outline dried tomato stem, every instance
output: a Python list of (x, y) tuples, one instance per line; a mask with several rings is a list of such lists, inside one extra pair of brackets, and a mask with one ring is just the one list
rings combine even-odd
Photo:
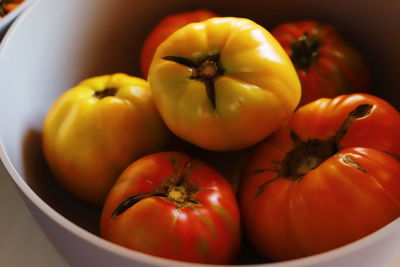
[(336, 133), (334, 137), (335, 140), (334, 140), (338, 147), (339, 147), (341, 142), (343, 138), (347, 133), (349, 128), (353, 123), (355, 120), (366, 117), (367, 116), (372, 112), (373, 105), (367, 104), (363, 104), (358, 106), (351, 112), (349, 114), (342, 124), (339, 129)]

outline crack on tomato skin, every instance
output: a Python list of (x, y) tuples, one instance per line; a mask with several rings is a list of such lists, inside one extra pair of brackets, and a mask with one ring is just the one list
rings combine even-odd
[(348, 154), (340, 154), (338, 156), (341, 162), (348, 166), (349, 166), (356, 169), (356, 170), (360, 171), (365, 174), (367, 174), (368, 173), (366, 169), (350, 155)]

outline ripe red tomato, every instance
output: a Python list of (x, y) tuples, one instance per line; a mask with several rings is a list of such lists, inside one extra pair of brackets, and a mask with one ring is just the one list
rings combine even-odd
[(167, 37), (180, 28), (190, 23), (195, 22), (199, 22), (218, 15), (210, 11), (204, 10), (197, 10), (195, 11), (173, 14), (168, 16), (161, 20), (158, 25), (154, 28), (145, 41), (141, 53), (141, 70), (143, 77), (147, 77), (149, 68), (154, 54), (157, 48)]
[(324, 24), (314, 21), (302, 21), (298, 22), (281, 24), (271, 32), (287, 52), (296, 68), (302, 85), (302, 98), (300, 106), (322, 97), (334, 97), (343, 94), (359, 92), (368, 92), (371, 88), (371, 82), (369, 73), (364, 61), (359, 53), (348, 44), (331, 25)]
[(101, 236), (110, 241), (131, 249), (162, 257), (191, 262), (218, 264), (227, 264), (232, 262), (238, 250), (240, 241), (240, 219), (238, 206), (230, 184), (216, 171), (204, 163), (179, 152), (162, 152), (146, 156), (134, 162), (123, 172), (110, 193), (105, 203), (101, 218)]
[(303, 106), (296, 111), (290, 124), (256, 146), (252, 152), (244, 171), (240, 195), (240, 206), (244, 225), (249, 238), (257, 250), (265, 256), (273, 260), (286, 260), (316, 254), (344, 245), (363, 237), (387, 224), (400, 216), (400, 114), (384, 100), (366, 94), (341, 95), (333, 99), (321, 99)]

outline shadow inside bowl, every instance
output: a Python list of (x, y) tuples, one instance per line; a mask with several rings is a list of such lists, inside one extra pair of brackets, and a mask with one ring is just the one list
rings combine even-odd
[(59, 213), (75, 224), (96, 235), (99, 233), (98, 226), (100, 220), (101, 208), (100, 206), (88, 203), (77, 198), (72, 195), (59, 185), (50, 172), (50, 170), (45, 160), (42, 149), (42, 133), (30, 128), (25, 135), (23, 145), (23, 152), (25, 176), (27, 184), (31, 187), (34, 192), (50, 206)]
[[(25, 176), (25, 180), (32, 190), (51, 207), (70, 221), (95, 235), (99, 235), (99, 224), (102, 207), (98, 205), (91, 204), (79, 199), (68, 192), (54, 179), (46, 162), (42, 148), (42, 133), (34, 129), (29, 129), (24, 136), (23, 149), (23, 157)], [(229, 180), (236, 191), (239, 184), (239, 170), (246, 158), (248, 150), (228, 152), (213, 152), (201, 149), (190, 144), (183, 142), (173, 149), (189, 154), (195, 154), (197, 158), (211, 165), (225, 176)], [(253, 264), (264, 263), (267, 261), (252, 248), (247, 239), (243, 236), (240, 252), (237, 256), (235, 264)]]

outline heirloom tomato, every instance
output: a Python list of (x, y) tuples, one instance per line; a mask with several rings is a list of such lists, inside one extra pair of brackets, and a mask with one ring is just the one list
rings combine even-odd
[(272, 260), (286, 260), (320, 253), (349, 243), (363, 237), (384, 226), (400, 216), (400, 115), (391, 105), (379, 98), (365, 94), (341, 95), (332, 99), (324, 98), (305, 105), (296, 111), (291, 122), (271, 136), (255, 146), (244, 169), (240, 195), (240, 206), (246, 231), (253, 245), (261, 253)]
[(167, 37), (180, 28), (190, 23), (195, 22), (199, 22), (218, 15), (210, 11), (206, 10), (197, 10), (193, 11), (180, 13), (170, 15), (161, 20), (151, 32), (144, 42), (141, 52), (141, 70), (143, 77), (147, 77), (148, 73), (148, 70), (154, 54), (157, 48)]
[(152, 101), (151, 94), (148, 84), (145, 80), (119, 73), (112, 75), (107, 75), (91, 78), (83, 81), (60, 96), (51, 107), (45, 119), (43, 129), (43, 148), (46, 159), (56, 179), (69, 191), (80, 198), (95, 203), (102, 203), (111, 187), (121, 171), (137, 158), (146, 154), (158, 151), (166, 147), (170, 134), (158, 113)]
[(333, 26), (313, 21), (298, 21), (300, 22), (287, 23), (280, 25), (272, 30), (272, 35), (278, 40), (290, 57), (295, 66), (302, 85), (302, 97), (300, 106), (322, 97), (334, 97), (343, 94), (359, 92), (368, 92), (371, 88), (371, 82), (369, 72), (365, 63), (360, 54), (345, 41)]
[(176, 135), (193, 144), (209, 150), (234, 150), (244, 148), (256, 143), (277, 129), (289, 118), (299, 102), (301, 92), (300, 83), (293, 65), (284, 50), (268, 31), (249, 19), (226, 17), (222, 18), (212, 18), (200, 23), (192, 23), (181, 28), (168, 37), (158, 48), (151, 64), (148, 78), (156, 106), (167, 125)]
[(153, 255), (183, 261), (216, 264), (229, 264), (235, 258), (240, 242), (240, 219), (238, 206), (231, 186), (222, 175), (206, 164), (179, 152), (162, 152), (145, 156), (132, 163), (121, 175), (107, 197), (101, 217), (100, 233), (103, 238), (125, 247)]

